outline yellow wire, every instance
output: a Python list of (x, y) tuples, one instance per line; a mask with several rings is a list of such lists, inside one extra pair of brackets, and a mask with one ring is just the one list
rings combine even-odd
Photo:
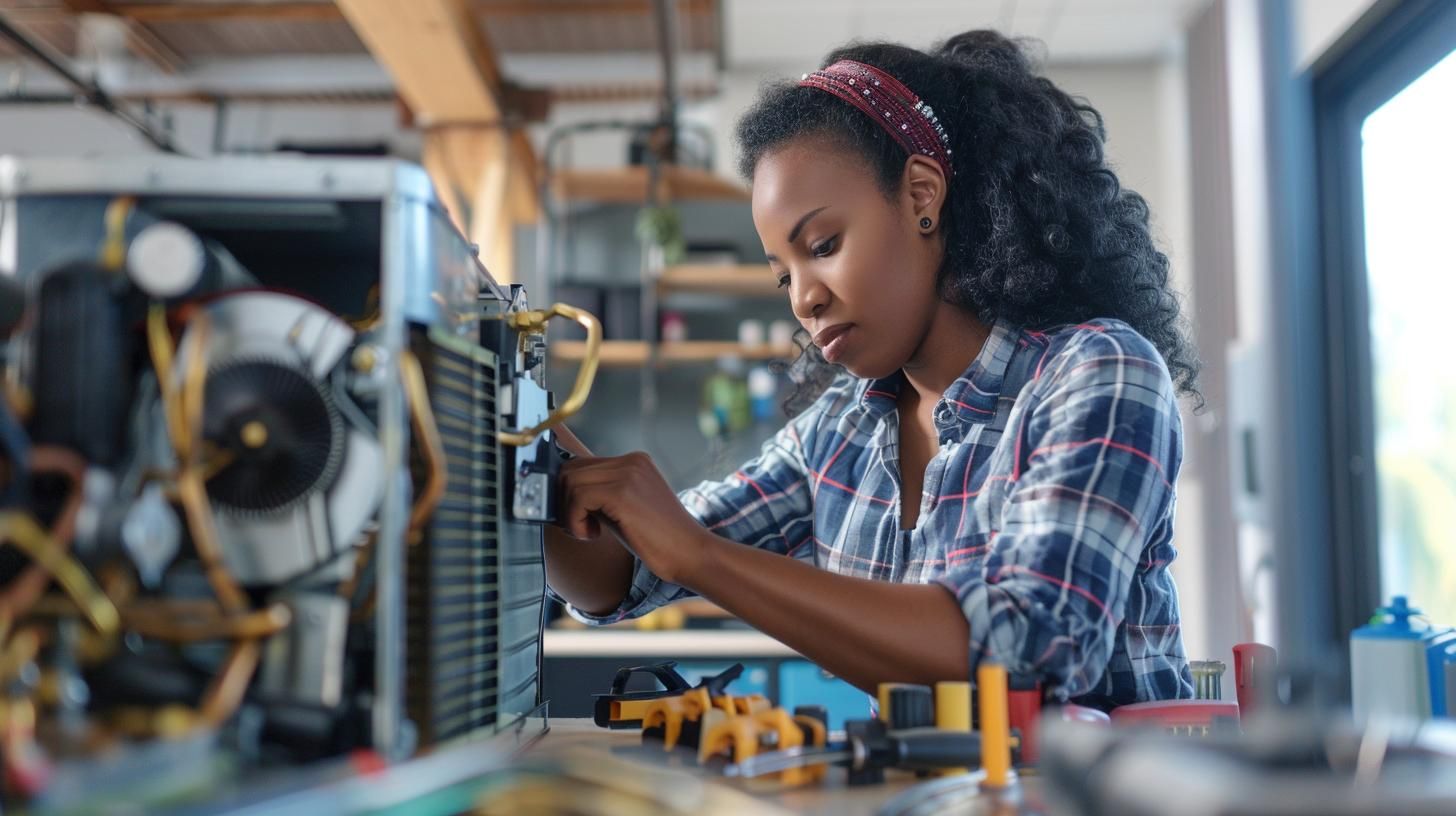
[(111, 270), (119, 270), (124, 266), (126, 250), (125, 228), (137, 200), (132, 196), (119, 196), (110, 202), (104, 214), (105, 236), (101, 253), (101, 263), (104, 268)]
[(54, 577), (96, 630), (104, 634), (114, 633), (120, 625), (120, 616), (115, 606), (93, 582), (84, 568), (74, 559), (62, 552), (48, 534), (29, 515), (12, 511), (0, 512), (0, 539), (8, 540)]
[(162, 406), (170, 440), (179, 460), (185, 447), (186, 428), (181, 425), (182, 418), (176, 409), (174, 391), (171, 375), (173, 363), (173, 352), (170, 335), (167, 325), (165, 307), (159, 303), (153, 303), (148, 310), (147, 321), (147, 336), (150, 354), (161, 397)]
[(200, 448), (206, 376), (205, 353), (206, 343), (210, 330), (210, 322), (206, 312), (198, 310), (189, 321), (186, 339), (191, 345), (187, 350), (187, 364), (184, 374), (183, 389), (179, 397), (184, 428), (186, 432), (185, 467), (196, 466), (195, 455)]
[(199, 557), (220, 603), (229, 613), (248, 609), (247, 600), (226, 569), (219, 546), (214, 536), (215, 527), (206, 493), (204, 468), (196, 461), (196, 452), (200, 449), (201, 430), (204, 407), (206, 370), (204, 349), (210, 326), (206, 313), (199, 310), (190, 318), (187, 335), (187, 364), (180, 392), (170, 379), (174, 357), (164, 306), (154, 303), (148, 311), (147, 328), (150, 353), (161, 393), (164, 415), (179, 467), (176, 477), (177, 493)]
[(403, 351), (398, 358), (401, 377), (411, 414), (413, 428), (419, 442), (429, 475), (415, 502), (410, 515), (408, 542), (413, 543), (443, 497), (448, 485), (448, 476), (446, 456), (429, 398), (428, 386), (417, 358), (410, 351)]

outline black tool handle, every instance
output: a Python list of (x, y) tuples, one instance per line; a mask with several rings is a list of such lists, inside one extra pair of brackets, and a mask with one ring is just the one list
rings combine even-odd
[(895, 757), (893, 764), (897, 767), (908, 770), (928, 770), (941, 768), (978, 767), (981, 761), (981, 739), (978, 733), (941, 730), (934, 728), (919, 728), (890, 732), (889, 737)]
[(611, 689), (611, 695), (620, 695), (624, 693), (632, 675), (639, 673), (648, 673), (655, 677), (664, 687), (667, 692), (678, 692), (688, 689), (690, 685), (676, 670), (677, 661), (665, 661), (650, 665), (622, 668), (617, 671), (612, 682)]

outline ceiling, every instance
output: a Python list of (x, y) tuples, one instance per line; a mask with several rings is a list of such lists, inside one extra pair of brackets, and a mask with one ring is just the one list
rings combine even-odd
[[(991, 27), (1044, 40), (1054, 62), (1126, 61), (1152, 58), (1175, 49), (1188, 15), (1208, 0), (677, 0), (678, 46), (683, 58), (680, 74), (687, 97), (713, 94), (720, 69), (766, 65), (808, 66), (836, 45), (857, 38), (885, 38), (922, 46), (966, 28)], [(54, 51), (73, 58), (90, 57), (77, 12), (98, 10), (126, 20), (122, 47), (160, 74), (183, 80), (191, 75), (215, 76), (218, 61), (293, 58), (332, 59), (330, 71), (339, 72), (339, 59), (368, 61), (367, 51), (331, 0), (0, 0), (0, 15)], [(659, 69), (651, 0), (463, 0), (473, 6), (476, 19), (508, 77), (524, 85), (547, 88), (559, 100), (650, 98), (657, 93)], [(358, 73), (374, 76), (380, 95), (388, 95), (387, 77), (362, 67)], [(298, 77), (288, 84), (297, 93)]]
[(832, 48), (854, 39), (888, 39), (923, 48), (959, 32), (977, 28), (995, 28), (1013, 36), (1037, 38), (1046, 44), (1049, 62), (1068, 63), (1145, 60), (1167, 55), (1177, 49), (1188, 18), (1209, 0), (795, 0), (725, 0), (725, 35), (729, 65), (814, 63)]

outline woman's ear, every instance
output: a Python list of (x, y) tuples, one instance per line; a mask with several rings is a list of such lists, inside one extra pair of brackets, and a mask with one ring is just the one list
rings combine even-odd
[(909, 157), (906, 164), (903, 187), (916, 229), (925, 234), (931, 234), (939, 227), (941, 212), (944, 206), (947, 190), (946, 180), (940, 165), (926, 156), (916, 154)]

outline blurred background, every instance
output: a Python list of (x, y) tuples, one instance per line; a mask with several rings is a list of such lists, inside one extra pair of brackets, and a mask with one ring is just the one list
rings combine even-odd
[[(731, 127), (765, 80), (799, 76), (833, 47), (855, 38), (885, 38), (923, 47), (963, 30), (987, 26), (1036, 40), (1047, 76), (1103, 113), (1110, 157), (1124, 184), (1145, 196), (1204, 357), (1202, 410), (1184, 406), (1189, 451), (1178, 487), (1178, 576), (1189, 656), (1226, 659), (1234, 642), (1267, 641), (1313, 665), (1343, 666), (1346, 637), (1388, 596), (1405, 593), (1435, 621), (1456, 623), (1456, 376), (1445, 330), (1456, 278), (1445, 240), (1455, 224), (1456, 161), (1450, 148), (1456, 117), (1456, 3), (1355, 0), (658, 0), (278, 0), (255, 2), (132, 0), (0, 0), (0, 19), (29, 45), (0, 40), (0, 155), (134, 154), (167, 146), (190, 155), (291, 152), (396, 156), (423, 163), (497, 279), (527, 283), (535, 302), (569, 301), (601, 315), (607, 336), (601, 373), (576, 432), (600, 454), (648, 450), (677, 488), (730, 473), (782, 424), (793, 319), (766, 266), (735, 164)], [(548, 640), (548, 658), (651, 656), (607, 631), (595, 645)], [(566, 333), (552, 336), (553, 375), (562, 389), (573, 379), (584, 345)], [(742, 637), (702, 656), (702, 668), (777, 651)], [(120, 109), (122, 118), (79, 103), (84, 98)]]

